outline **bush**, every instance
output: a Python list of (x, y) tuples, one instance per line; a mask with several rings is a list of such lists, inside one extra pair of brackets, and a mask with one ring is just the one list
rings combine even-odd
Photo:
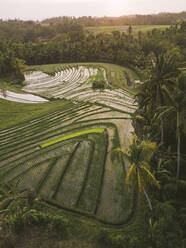
[(64, 238), (68, 236), (69, 230), (68, 232), (69, 222), (65, 217), (61, 216), (55, 216), (53, 217), (52, 218), (52, 223), (55, 230), (59, 232), (62, 236)]
[(116, 248), (137, 248), (141, 247), (142, 248), (141, 243), (137, 237), (135, 236), (130, 236), (125, 233), (121, 232), (114, 233), (107, 230), (108, 229), (102, 228), (104, 229), (99, 230), (98, 237), (98, 241), (109, 247)]
[(92, 88), (94, 89), (98, 89), (102, 90), (106, 88), (107, 87), (107, 83), (104, 77), (103, 72), (102, 70), (99, 70), (97, 74), (98, 75), (92, 76), (89, 78), (89, 82), (92, 83)]
[(153, 239), (156, 244), (157, 248), (163, 248), (165, 247), (170, 248), (181, 247), (181, 238), (183, 234), (178, 222), (176, 218), (176, 209), (168, 202), (163, 202), (165, 203), (158, 202), (155, 207), (155, 210), (153, 214), (154, 216), (155, 221), (153, 222), (152, 229)]
[(106, 88), (106, 81), (102, 80), (98, 80), (100, 81), (94, 81), (92, 84), (92, 88), (95, 89), (102, 89), (102, 90)]

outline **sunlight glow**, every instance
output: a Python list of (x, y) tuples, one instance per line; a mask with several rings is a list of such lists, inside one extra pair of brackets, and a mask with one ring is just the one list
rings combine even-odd
[(0, 18), (6, 19), (10, 18), (33, 19), (42, 19), (50, 17), (59, 16), (76, 16), (74, 17), (83, 16), (117, 16), (139, 14), (149, 14), (163, 12), (180, 12), (186, 10), (186, 4), (185, 0), (179, 0), (175, 1), (165, 0), (164, 1), (160, 0), (152, 1), (154, 0), (1, 0), (0, 14)]

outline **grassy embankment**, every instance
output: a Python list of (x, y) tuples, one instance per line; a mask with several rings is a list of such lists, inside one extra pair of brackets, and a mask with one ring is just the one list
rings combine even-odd
[(53, 139), (47, 142), (41, 144), (40, 147), (43, 148), (47, 147), (56, 143), (67, 140), (83, 135), (94, 133), (103, 133), (104, 131), (104, 129), (102, 128), (93, 128), (95, 129), (90, 129), (78, 132), (72, 133), (68, 135), (63, 136), (56, 139)]

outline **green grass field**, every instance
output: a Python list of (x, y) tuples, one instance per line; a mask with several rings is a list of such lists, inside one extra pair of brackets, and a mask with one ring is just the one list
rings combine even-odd
[(37, 104), (30, 104), (18, 103), (9, 101), (2, 99), (0, 99), (0, 130), (3, 129), (11, 127), (31, 120), (37, 117), (40, 117), (52, 112), (65, 108), (70, 104), (70, 101), (60, 100), (53, 101), (45, 103)]
[[(128, 26), (99, 26), (97, 27), (87, 27), (87, 30), (94, 33), (95, 34), (97, 34), (101, 32), (108, 33), (112, 33), (114, 31), (118, 31), (128, 33)], [(133, 32), (134, 35), (137, 36), (138, 31), (143, 31), (141, 32), (147, 33), (148, 31), (152, 31), (154, 29), (163, 30), (170, 27), (170, 25), (139, 25), (137, 26), (132, 26)]]

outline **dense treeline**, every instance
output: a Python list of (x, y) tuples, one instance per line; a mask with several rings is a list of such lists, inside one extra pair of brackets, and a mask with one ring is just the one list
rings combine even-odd
[(0, 77), (9, 76), (14, 77), (12, 78), (16, 81), (14, 82), (21, 82), (24, 80), (24, 76), (22, 70), (24, 66), (24, 61), (20, 60), (21, 59), (16, 58), (11, 50), (3, 51), (0, 50)]
[[(146, 164), (145, 170), (154, 175), (160, 184), (160, 190), (156, 190), (150, 185), (151, 183), (138, 167), (139, 172), (137, 180), (138, 184), (144, 185), (148, 184), (148, 192), (152, 201), (152, 209), (149, 215), (150, 224), (149, 225), (149, 233), (150, 237), (147, 241), (151, 243), (151, 247), (160, 247), (181, 248), (186, 246), (185, 232), (186, 226), (186, 203), (185, 199), (186, 189), (186, 159), (185, 155), (186, 137), (186, 73), (183, 69), (185, 58), (185, 44), (186, 23), (182, 23), (179, 29), (176, 25), (158, 37), (155, 33), (146, 44), (146, 48), (152, 61), (145, 65), (146, 70), (144, 80), (138, 87), (139, 92), (136, 96), (136, 100), (139, 106), (133, 117), (133, 124), (137, 138), (137, 148), (144, 142), (154, 142), (157, 146), (149, 165)], [(138, 153), (133, 144), (134, 157), (146, 154), (143, 150)], [(157, 42), (155, 46), (148, 46), (153, 44), (153, 40), (160, 41), (160, 43)], [(148, 152), (147, 144), (144, 150)], [(151, 145), (150, 150), (154, 149)], [(142, 48), (145, 53), (145, 47)], [(146, 162), (144, 157), (144, 164)]]
[(73, 17), (56, 17), (47, 19), (43, 21), (42, 22), (42, 23), (49, 24), (54, 24), (63, 22), (69, 20), (76, 20), (80, 23), (87, 27), (90, 26), (95, 26), (116, 25), (170, 25), (175, 24), (186, 19), (186, 12), (184, 11), (180, 13), (161, 13), (157, 14), (141, 15), (137, 15), (114, 17), (97, 17), (85, 16), (77, 18)]
[[(19, 21), (6, 22), (1, 22), (0, 27), (0, 50), (2, 54), (4, 50), (11, 51), (15, 57), (25, 60), (27, 65), (70, 62), (77, 62), (96, 61), (118, 63), (116, 64), (137, 66), (141, 69), (147, 68), (150, 58), (151, 52), (158, 53), (169, 50), (176, 49), (183, 61), (186, 57), (186, 40), (185, 33), (186, 25), (184, 21), (181, 25), (176, 25), (164, 31), (154, 29), (146, 35), (141, 32), (139, 32), (137, 37), (134, 37), (131, 26), (129, 27), (128, 34), (117, 31), (112, 32), (112, 34), (100, 33), (95, 35), (84, 30), (82, 26), (76, 22), (73, 22), (43, 27), (39, 24)], [(41, 30), (45, 30), (47, 35), (41, 36)], [(29, 30), (30, 25), (33, 28)], [(50, 35), (53, 38), (49, 38)]]
[[(186, 223), (186, 203), (185, 199), (186, 189), (186, 156), (185, 156), (186, 136), (186, 72), (179, 69), (179, 60), (175, 52), (171, 52), (161, 53), (153, 56), (151, 65), (149, 67), (148, 75), (145, 81), (138, 86), (139, 93), (135, 96), (139, 106), (133, 117), (133, 124), (137, 138), (137, 145), (147, 142), (155, 142), (156, 146), (155, 153), (150, 162), (145, 168), (148, 172), (153, 174), (160, 183), (160, 189), (156, 190), (150, 185), (151, 183), (147, 177), (142, 179), (143, 174), (138, 174), (137, 182), (143, 185), (148, 185), (147, 190), (152, 202), (152, 208), (148, 216), (149, 220), (149, 237), (147, 243), (150, 242), (152, 247), (165, 248), (163, 247), (178, 248), (185, 247), (186, 243), (185, 235)], [(133, 145), (133, 161), (140, 153), (145, 155), (145, 151), (137, 151)], [(149, 153), (147, 145), (143, 148)], [(151, 145), (150, 150), (154, 149)]]
[(20, 42), (35, 42), (49, 40), (52, 38), (56, 37), (58, 35), (75, 31), (82, 31), (83, 29), (83, 25), (74, 20), (68, 20), (68, 19), (60, 23), (58, 23), (54, 25), (42, 25), (41, 23), (33, 21), (25, 21), (14, 19), (16, 20), (10, 20), (6, 21), (0, 20), (0, 38), (8, 39), (8, 40)]

